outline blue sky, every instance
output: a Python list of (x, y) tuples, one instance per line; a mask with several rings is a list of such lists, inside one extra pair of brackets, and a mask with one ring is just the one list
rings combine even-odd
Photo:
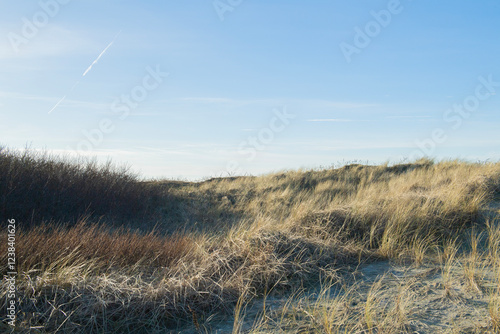
[(340, 1), (256, 0), (114, 1), (44, 0), (0, 3), (0, 144), (13, 148), (45, 149), (59, 154), (91, 156), (128, 165), (145, 177), (163, 177), (196, 180), (205, 177), (238, 174), (258, 174), (286, 169), (311, 168), (354, 161), (374, 163), (397, 162), (426, 155), (439, 159), (448, 158), (497, 161), (500, 157), (500, 95), (500, 37), (500, 3), (496, 1)]

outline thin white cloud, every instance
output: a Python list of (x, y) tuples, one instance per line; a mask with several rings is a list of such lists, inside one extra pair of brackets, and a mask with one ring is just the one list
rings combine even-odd
[(364, 120), (346, 119), (309, 119), (306, 121), (311, 122), (369, 122), (369, 120)]
[[(16, 66), (43, 68), (42, 62), (32, 62), (28, 65), (25, 60), (28, 59), (35, 59), (39, 60), (45, 57), (56, 57), (74, 54), (79, 54), (86, 53), (90, 50), (95, 47), (95, 42), (84, 34), (53, 24), (50, 24), (43, 28), (43, 33), (39, 33), (35, 38), (29, 39), (28, 43), (19, 45), (19, 52), (16, 52), (14, 47), (11, 43), (8, 38), (0, 38), (0, 60), (10, 59), (17, 61), (9, 64), (9, 68)], [(0, 36), (7, 37), (9, 33), (13, 32), (21, 35), (20, 26), (13, 29), (0, 28)]]
[(306, 103), (311, 106), (321, 108), (347, 109), (356, 109), (376, 107), (379, 106), (378, 104), (349, 101), (337, 101), (331, 100), (309, 99), (302, 100), (292, 100), (292, 102), (302, 103)]
[(131, 112), (127, 114), (130, 116), (160, 116), (164, 115), (164, 113), (158, 112)]
[(399, 116), (388, 116), (384, 118), (389, 119), (421, 119), (432, 118), (432, 116), (424, 115), (420, 116), (416, 115), (403, 115)]
[(173, 150), (156, 148), (152, 147), (140, 146), (134, 146), (135, 149), (140, 149), (142, 152), (147, 151), (153, 153), (157, 153), (175, 155), (191, 155), (194, 153), (183, 150)]
[(68, 148), (69, 149), (47, 149), (33, 148), (32, 151), (46, 152), (50, 154), (53, 154), (61, 156), (78, 157), (102, 158), (106, 158), (116, 156), (132, 156), (137, 154), (137, 151), (117, 149), (97, 149), (90, 151), (81, 151)]
[(205, 103), (226, 103), (238, 101), (236, 100), (231, 99), (227, 98), (211, 97), (187, 97), (185, 98), (181, 98), (181, 100), (185, 101), (189, 101)]
[(68, 99), (66, 95), (62, 98), (39, 96), (21, 93), (9, 92), (4, 91), (0, 91), (0, 98), (5, 99), (23, 100), (32, 101), (37, 101), (55, 104), (55, 106), (59, 106), (63, 101), (66, 106), (73, 108), (81, 108), (97, 110), (109, 110), (109, 103), (96, 103), (78, 100)]
[[(361, 150), (386, 149), (398, 149), (411, 148), (415, 146), (412, 142), (406, 141), (407, 142), (394, 143), (390, 142), (384, 143), (386, 142), (375, 143), (361, 142), (355, 143), (349, 142), (330, 145), (314, 145), (312, 150), (321, 152), (324, 151), (338, 151)], [(303, 147), (308, 147), (308, 145)]]
[(2, 98), (15, 99), (34, 100), (41, 100), (50, 101), (54, 100), (52, 98), (44, 97), (37, 96), (20, 93), (14, 92), (0, 91), (0, 97)]
[(285, 104), (291, 106), (314, 108), (347, 109), (357, 109), (375, 107), (380, 106), (372, 103), (367, 103), (347, 101), (321, 100), (319, 99), (292, 99), (286, 98), (268, 99), (262, 98), (248, 99), (244, 99), (221, 97), (185, 97), (179, 99), (182, 101), (187, 101), (199, 103), (215, 104), (217, 103), (235, 106), (244, 105), (253, 105), (257, 104), (262, 105), (269, 105), (273, 106)]

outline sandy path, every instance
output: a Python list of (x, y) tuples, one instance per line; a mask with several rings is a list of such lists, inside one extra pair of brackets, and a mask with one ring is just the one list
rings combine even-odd
[[(353, 273), (346, 275), (347, 279), (344, 283), (344, 289), (337, 285), (330, 289), (331, 296), (337, 296), (345, 291), (345, 285), (353, 287), (347, 307), (354, 317), (362, 317), (370, 290), (376, 282), (381, 281), (380, 288), (375, 292), (379, 319), (387, 316), (384, 312), (394, 307), (402, 295), (401, 290), (405, 291), (405, 318), (402, 333), (419, 333), (423, 334), (442, 333), (494, 333), (491, 329), (488, 308), (491, 293), (497, 289), (499, 282), (490, 266), (477, 264), (475, 267), (474, 284), (468, 283), (465, 268), (468, 260), (459, 257), (459, 261), (455, 260), (448, 266), (442, 263), (425, 263), (419, 267), (388, 261), (380, 261), (359, 266)], [(274, 328), (267, 326), (260, 333), (309, 333), (324, 332), (319, 328), (308, 324), (310, 319), (306, 316), (304, 321), (297, 321), (297, 326), (282, 323), (279, 319), (283, 314), (293, 313), (295, 317), (301, 313), (309, 314), (314, 305), (330, 302), (323, 299), (319, 303), (317, 299), (320, 288), (304, 291), (298, 296), (269, 297), (265, 302), (266, 318), (270, 324), (274, 324)], [(199, 330), (187, 330), (178, 333), (232, 333), (234, 317), (223, 319), (212, 319), (202, 324)], [(246, 306), (241, 328), (246, 333), (263, 316), (264, 300), (256, 300)], [(491, 218), (500, 216), (500, 202), (495, 202), (488, 206), (484, 215)]]

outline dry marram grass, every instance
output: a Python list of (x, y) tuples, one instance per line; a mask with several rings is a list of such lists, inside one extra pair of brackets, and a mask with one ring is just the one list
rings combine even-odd
[[(11, 196), (14, 180), (37, 196), (42, 190), (54, 191), (51, 202), (39, 202), (31, 210), (41, 213), (39, 220), (32, 220), (29, 228), (21, 228), (17, 234), (19, 311), (17, 325), (20, 331), (109, 333), (136, 332), (148, 333), (187, 329), (210, 332), (221, 321), (219, 316), (235, 314), (230, 331), (272, 332), (276, 330), (292, 332), (290, 328), (304, 328), (311, 331), (331, 333), (396, 333), (408, 331), (413, 308), (415, 281), (402, 283), (397, 287), (394, 300), (386, 300), (382, 278), (375, 282), (360, 301), (353, 284), (347, 279), (361, 262), (389, 259), (417, 267), (441, 262), (442, 283), (448, 296), (453, 296), (454, 268), (461, 265), (464, 269), (462, 277), (469, 290), (490, 295), (488, 307), (489, 331), (499, 330), (499, 314), (500, 262), (499, 258), (500, 234), (498, 225), (492, 220), (486, 224), (485, 208), (500, 194), (500, 164), (451, 161), (437, 163), (427, 160), (393, 166), (373, 166), (351, 165), (336, 169), (289, 171), (256, 177), (219, 178), (196, 183), (173, 181), (138, 181), (107, 169), (107, 187), (100, 201), (113, 199), (119, 203), (109, 210), (104, 205), (85, 211), (87, 220), (78, 219), (83, 211), (54, 212), (54, 218), (70, 216), (73, 225), (42, 223), (63, 186), (51, 176), (55, 169), (51, 164), (63, 164), (63, 170), (82, 176), (71, 163), (1, 152), (3, 171), (0, 191), (6, 209), (11, 202), (19, 206), (21, 193)], [(314, 298), (293, 294), (280, 312), (272, 311), (254, 319), (249, 329), (244, 326), (246, 305), (264, 296), (286, 296), (292, 291), (307, 291), (319, 286), (319, 277), (336, 277)], [(130, 220), (122, 219), (124, 228), (117, 227), (116, 209), (132, 198), (140, 201), (142, 222), (135, 213)], [(29, 168), (38, 168), (46, 165), (37, 178), (43, 185), (29, 178)], [(22, 176), (11, 171), (14, 165), (24, 168)], [(469, 249), (462, 249), (463, 237), (468, 235)], [(78, 188), (67, 185), (66, 190), (78, 195)], [(494, 270), (495, 284), (484, 272)], [(341, 293), (330, 294), (331, 288), (342, 286)], [(103, 189), (101, 183), (98, 190), (86, 188), (87, 195)], [(113, 189), (122, 189), (123, 198), (116, 195)], [(1, 242), (0, 253), (5, 256), (5, 243)], [(51, 209), (66, 210), (68, 203)], [(124, 178), (129, 186), (118, 187)]]

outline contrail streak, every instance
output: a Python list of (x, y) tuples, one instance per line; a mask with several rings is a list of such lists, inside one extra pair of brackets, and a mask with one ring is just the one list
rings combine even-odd
[(113, 43), (115, 42), (116, 38), (120, 35), (121, 31), (114, 37), (114, 38), (99, 55), (86, 70), (83, 74), (82, 77), (84, 77), (92, 68), (99, 60)]
[(62, 96), (64, 97), (60, 99), (59, 102), (55, 103), (57, 104), (47, 113), (49, 114), (54, 110), (55, 110), (60, 103), (66, 98), (66, 94), (65, 96)]
[[(85, 71), (82, 76), (83, 78), (99, 60), (111, 46), (115, 41), (122, 31), (120, 30), (116, 36), (113, 39), (91, 64)], [(58, 107), (58, 106), (61, 102), (65, 100), (66, 96), (73, 91), (80, 82), (79, 80), (75, 82), (75, 83), (70, 90), (68, 94), (67, 94), (62, 98), (56, 104), (48, 113), (49, 114)]]

